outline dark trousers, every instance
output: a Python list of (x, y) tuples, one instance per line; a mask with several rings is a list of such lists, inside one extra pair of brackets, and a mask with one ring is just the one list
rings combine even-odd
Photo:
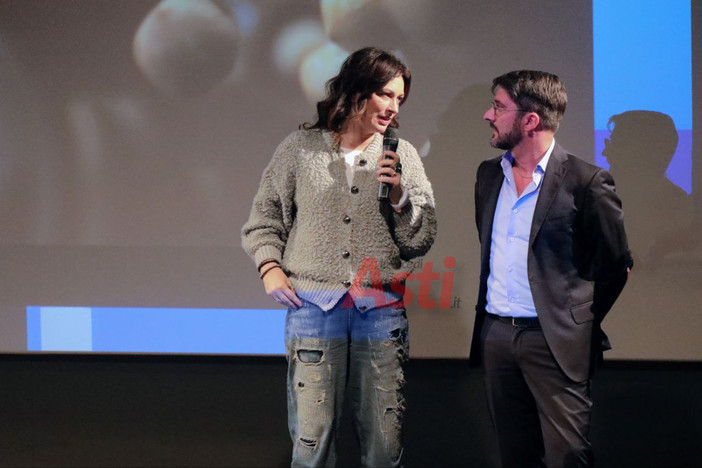
[(590, 396), (590, 382), (573, 382), (561, 371), (550, 350), (539, 326), (515, 326), (511, 322), (499, 320), (488, 314), (481, 331), (481, 344), (488, 403), (497, 435), (503, 466), (508, 467), (579, 467), (592, 465), (591, 445), (588, 438), (592, 402)]

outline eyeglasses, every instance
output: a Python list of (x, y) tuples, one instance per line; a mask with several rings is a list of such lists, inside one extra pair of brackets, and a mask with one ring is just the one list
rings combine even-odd
[(495, 115), (497, 115), (502, 112), (512, 111), (519, 112), (529, 112), (528, 110), (520, 109), (510, 109), (505, 107), (499, 106), (498, 105), (495, 101), (492, 101), (491, 105), (493, 109)]

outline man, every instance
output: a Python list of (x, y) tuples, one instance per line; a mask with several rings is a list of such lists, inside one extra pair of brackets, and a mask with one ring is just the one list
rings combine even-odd
[(492, 129), (491, 146), (507, 151), (500, 157), (482, 162), (478, 170), (475, 192), (476, 220), (481, 246), (481, 274), (470, 362), (483, 365), (489, 406), (497, 434), (502, 461), (505, 466), (589, 466), (593, 461), (588, 437), (591, 403), (589, 379), (603, 348), (609, 345), (599, 325), (623, 288), (631, 262), (624, 229), (621, 205), (610, 174), (569, 154), (553, 140), (566, 107), (567, 94), (558, 76), (538, 71), (514, 71), (493, 79), (494, 102), (483, 116)]

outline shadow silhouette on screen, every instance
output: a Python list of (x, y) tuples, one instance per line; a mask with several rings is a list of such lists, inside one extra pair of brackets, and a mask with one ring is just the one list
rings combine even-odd
[(611, 117), (607, 125), (611, 133), (605, 144), (602, 154), (607, 157), (611, 172), (615, 179), (617, 191), (623, 201), (628, 238), (637, 268), (650, 269), (674, 253), (692, 247), (688, 240), (694, 214), (692, 197), (666, 177), (666, 170), (678, 146), (678, 135), (672, 118), (664, 113), (642, 110), (631, 110)]
[(621, 313), (613, 314), (612, 321), (620, 321), (630, 347), (645, 357), (652, 353), (660, 358), (667, 359), (693, 358), (699, 343), (698, 331), (702, 325), (702, 319), (697, 311), (702, 297), (698, 282), (702, 274), (702, 245), (699, 238), (700, 220), (695, 218), (693, 198), (666, 178), (665, 171), (678, 145), (678, 136), (672, 117), (659, 112), (632, 110), (611, 117), (608, 126), (611, 132), (610, 138), (606, 139), (603, 154), (609, 160), (611, 172), (616, 182), (616, 189), (622, 199), (627, 235), (635, 263), (626, 287), (620, 299)]

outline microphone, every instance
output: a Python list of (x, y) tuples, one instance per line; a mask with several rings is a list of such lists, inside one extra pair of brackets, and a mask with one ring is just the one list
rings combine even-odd
[[(389, 150), (395, 152), (397, 148), (399, 141), (399, 133), (398, 129), (391, 127), (387, 127), (384, 133), (383, 144), (383, 151)], [(388, 198), (390, 188), (390, 184), (385, 182), (381, 182), (379, 186), (378, 200), (387, 200)], [(388, 155), (385, 159), (391, 159)]]

